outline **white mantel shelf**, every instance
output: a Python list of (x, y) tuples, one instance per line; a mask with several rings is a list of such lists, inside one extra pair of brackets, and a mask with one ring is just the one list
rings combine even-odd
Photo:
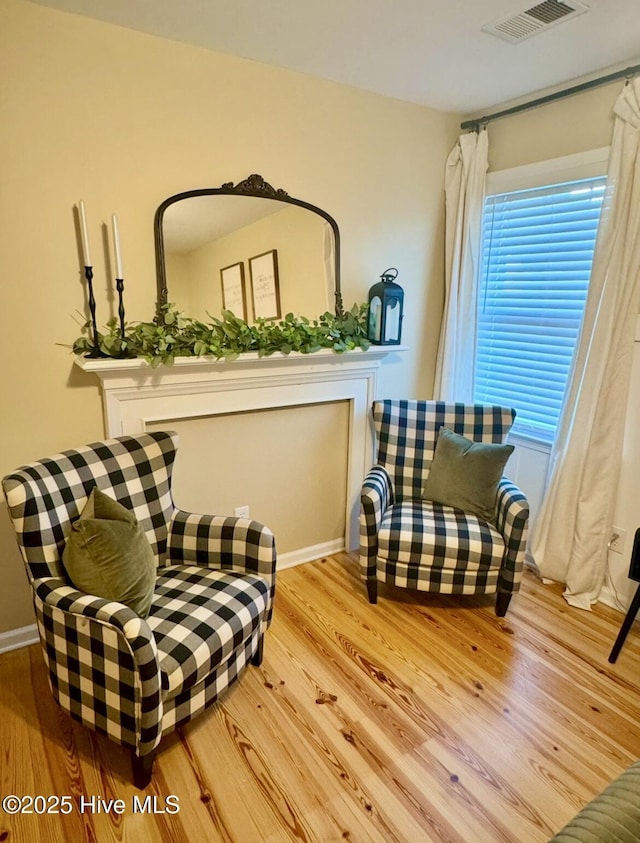
[(142, 358), (125, 359), (76, 357), (74, 363), (84, 371), (95, 374), (103, 383), (119, 381), (123, 386), (126, 381), (138, 384), (154, 384), (190, 380), (206, 380), (212, 377), (236, 376), (245, 377), (248, 371), (269, 375), (276, 372), (297, 371), (329, 371), (334, 368), (360, 368), (372, 364), (376, 366), (388, 355), (408, 350), (406, 345), (371, 346), (366, 350), (357, 349), (341, 353), (337, 353), (330, 349), (324, 349), (308, 354), (293, 352), (289, 354), (277, 353), (261, 357), (255, 352), (241, 354), (229, 360), (206, 357), (176, 357), (172, 366), (160, 365), (154, 368)]
[(77, 356), (75, 364), (101, 381), (106, 434), (110, 436), (135, 435), (145, 431), (148, 424), (183, 419), (341, 401), (348, 401), (350, 406), (348, 475), (345, 479), (347, 499), (345, 548), (352, 549), (357, 546), (357, 515), (361, 482), (371, 464), (372, 440), (369, 424), (369, 411), (376, 394), (377, 373), (385, 357), (408, 350), (406, 346), (372, 346), (365, 351), (358, 349), (341, 353), (323, 349), (311, 354), (293, 353), (259, 357), (257, 353), (247, 353), (230, 360), (201, 357), (176, 358), (173, 366), (152, 367), (143, 359), (119, 360), (108, 358), (91, 359)]

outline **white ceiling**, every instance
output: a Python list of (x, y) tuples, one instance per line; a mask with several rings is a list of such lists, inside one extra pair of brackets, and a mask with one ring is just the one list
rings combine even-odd
[(540, 0), (298, 0), (34, 0), (38, 3), (160, 36), (286, 68), (431, 107), (465, 114), (476, 113), (518, 98), (589, 75), (638, 62), (640, 54), (640, 0), (582, 0), (590, 9), (587, 13), (562, 22), (514, 46), (481, 31), (481, 27), (498, 17), (528, 9)]

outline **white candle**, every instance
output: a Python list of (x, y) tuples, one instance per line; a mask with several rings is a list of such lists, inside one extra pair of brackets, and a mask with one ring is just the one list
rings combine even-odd
[(84, 203), (81, 199), (79, 205), (79, 211), (80, 227), (82, 244), (84, 263), (85, 266), (92, 266), (90, 252), (88, 233)]
[(121, 255), (119, 234), (117, 218), (115, 214), (112, 214), (112, 219), (113, 239), (114, 241), (116, 268), (116, 279), (123, 279), (122, 260)]

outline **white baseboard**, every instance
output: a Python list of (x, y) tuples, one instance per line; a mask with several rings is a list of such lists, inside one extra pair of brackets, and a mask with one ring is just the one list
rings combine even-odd
[(286, 553), (278, 554), (277, 563), (277, 569), (278, 571), (308, 562), (313, 561), (332, 554), (344, 551), (345, 547), (344, 538), (340, 538)]
[[(345, 550), (344, 537), (278, 555), (277, 561), (277, 570), (281, 570), (318, 559)], [(0, 654), (38, 642), (37, 626), (33, 624), (28, 626), (0, 633)]]
[(0, 633), (0, 654), (36, 643), (38, 642), (37, 626), (34, 624), (24, 627)]
[(609, 584), (605, 583), (602, 588), (598, 596), (598, 602), (602, 603), (622, 613), (625, 613), (628, 607), (623, 606), (615, 593)]

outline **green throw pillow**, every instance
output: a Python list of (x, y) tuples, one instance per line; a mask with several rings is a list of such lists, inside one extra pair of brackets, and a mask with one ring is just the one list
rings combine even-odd
[(474, 442), (442, 426), (439, 433), (430, 472), (423, 491), (423, 498), (462, 509), (480, 516), (486, 520), (493, 520), (495, 515), (495, 503), (497, 488), (503, 473), (504, 466), (515, 447), (511, 445)]
[(132, 512), (94, 487), (80, 516), (74, 523), (63, 553), (63, 564), (72, 583), (80, 591), (110, 600), (114, 600), (125, 604), (143, 618), (148, 615), (153, 595), (156, 577), (156, 566), (153, 551), (143, 531)]

